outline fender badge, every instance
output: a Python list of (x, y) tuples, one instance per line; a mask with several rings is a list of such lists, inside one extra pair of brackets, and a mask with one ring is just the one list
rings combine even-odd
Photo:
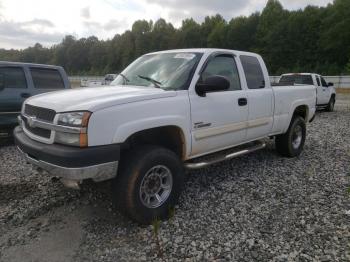
[(210, 127), (211, 125), (211, 123), (196, 122), (198, 123), (194, 123), (194, 128), (197, 129), (197, 128)]

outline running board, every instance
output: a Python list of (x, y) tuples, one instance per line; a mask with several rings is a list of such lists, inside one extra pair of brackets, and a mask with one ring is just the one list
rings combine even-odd
[[(220, 151), (219, 153), (215, 153), (211, 158), (206, 157), (202, 157), (198, 158), (199, 162), (189, 162), (185, 163), (185, 168), (193, 170), (203, 168), (217, 163), (235, 158), (246, 154), (251, 153), (264, 148), (266, 147), (266, 143), (258, 141), (260, 142), (258, 142), (250, 143), (246, 145), (240, 146), (238, 148), (234, 148), (230, 150), (227, 154), (221, 155), (215, 157), (215, 154), (220, 154)], [(203, 160), (201, 162), (200, 159), (202, 159)]]
[(9, 134), (8, 133), (0, 132), (0, 138), (5, 138), (9, 137)]

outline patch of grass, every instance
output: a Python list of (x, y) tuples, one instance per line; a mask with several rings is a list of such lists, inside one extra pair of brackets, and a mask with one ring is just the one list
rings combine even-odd
[(160, 258), (164, 257), (163, 256), (163, 250), (160, 241), (159, 234), (161, 221), (159, 219), (155, 219), (152, 223), (153, 230), (153, 234), (155, 239), (157, 251), (157, 256)]
[(305, 172), (306, 175), (310, 177), (314, 176), (315, 174), (316, 176), (316, 168), (314, 167), (312, 168), (308, 168)]
[(169, 220), (172, 220), (175, 216), (175, 208), (170, 208), (169, 211)]

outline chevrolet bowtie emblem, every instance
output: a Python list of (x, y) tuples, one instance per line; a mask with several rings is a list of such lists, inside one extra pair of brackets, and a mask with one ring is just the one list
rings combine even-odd
[(28, 117), (27, 120), (28, 125), (32, 128), (36, 127), (35, 126), (36, 117)]

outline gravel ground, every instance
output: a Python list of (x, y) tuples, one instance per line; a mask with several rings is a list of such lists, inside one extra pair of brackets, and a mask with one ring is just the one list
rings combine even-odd
[(60, 182), (32, 170), (24, 161), (14, 146), (1, 146), (0, 151), (0, 261), (108, 261), (177, 260), (280, 261), (350, 261), (350, 96), (343, 95), (338, 98), (335, 113), (319, 112), (314, 122), (308, 126), (308, 135), (304, 151), (300, 157), (293, 159), (282, 158), (275, 153), (273, 141), (269, 139), (267, 149), (195, 172), (189, 172), (185, 188), (172, 220), (159, 224), (159, 234), (155, 235), (153, 226), (140, 226), (125, 219), (112, 209), (109, 182), (97, 184), (84, 184), (81, 191), (73, 191), (64, 188)]

